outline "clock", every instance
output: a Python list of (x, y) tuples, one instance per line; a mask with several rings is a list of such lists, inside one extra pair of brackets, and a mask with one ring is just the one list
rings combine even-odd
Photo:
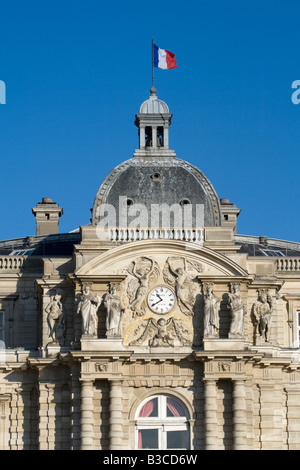
[(156, 313), (160, 314), (164, 314), (170, 312), (175, 305), (175, 295), (173, 291), (169, 288), (164, 286), (158, 286), (150, 291), (148, 298), (148, 304), (151, 310)]

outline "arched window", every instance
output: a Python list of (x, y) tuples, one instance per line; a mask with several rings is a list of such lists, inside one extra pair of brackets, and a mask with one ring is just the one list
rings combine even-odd
[(155, 449), (159, 450), (174, 449), (186, 450), (190, 448), (189, 429), (189, 414), (184, 404), (175, 397), (167, 395), (157, 395), (149, 398), (141, 404), (137, 411), (136, 425), (136, 449)]

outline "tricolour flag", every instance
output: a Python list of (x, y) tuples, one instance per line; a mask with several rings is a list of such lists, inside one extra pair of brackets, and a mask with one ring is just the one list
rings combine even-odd
[(177, 68), (175, 56), (175, 54), (169, 51), (161, 49), (157, 46), (154, 43), (153, 48), (153, 57), (154, 67), (157, 67), (163, 69), (168, 69)]

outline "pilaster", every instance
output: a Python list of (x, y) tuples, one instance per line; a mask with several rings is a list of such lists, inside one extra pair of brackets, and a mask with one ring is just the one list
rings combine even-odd
[(292, 385), (285, 388), (287, 395), (287, 432), (288, 450), (300, 450), (300, 426), (299, 422), (300, 410), (300, 386), (298, 385), (292, 386)]
[(261, 442), (261, 450), (282, 450), (282, 431), (283, 433), (282, 424), (282, 389), (280, 384), (271, 383), (259, 384), (258, 386), (260, 390), (260, 420), (261, 436), (260, 438)]

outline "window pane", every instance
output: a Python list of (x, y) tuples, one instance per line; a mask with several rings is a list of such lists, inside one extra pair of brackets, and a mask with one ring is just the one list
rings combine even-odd
[(167, 449), (186, 449), (187, 447), (186, 443), (187, 437), (187, 431), (181, 430), (183, 431), (168, 431), (167, 434)]
[(183, 407), (178, 401), (168, 397), (167, 400), (167, 417), (182, 417), (186, 416), (186, 414)]
[(139, 414), (139, 417), (145, 417), (143, 418), (150, 417), (158, 417), (158, 399), (156, 398), (153, 399), (148, 401), (142, 408)]
[(143, 430), (139, 430), (138, 433), (138, 448), (141, 449), (158, 449), (158, 429), (145, 429)]

